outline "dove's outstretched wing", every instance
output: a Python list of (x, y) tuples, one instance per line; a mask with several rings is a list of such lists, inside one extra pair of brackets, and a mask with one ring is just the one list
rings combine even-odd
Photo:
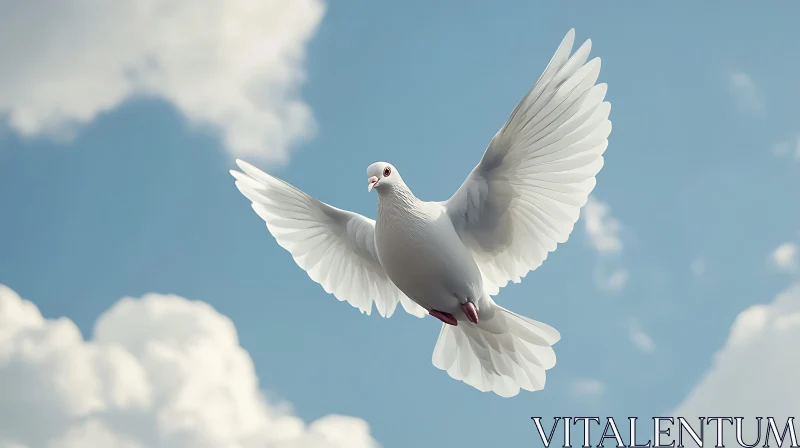
[(567, 240), (579, 216), (579, 212), (595, 185), (595, 177), (603, 165), (603, 157), (611, 127), (609, 119), (610, 103), (605, 102), (606, 84), (596, 84), (600, 69), (600, 58), (586, 62), (592, 45), (589, 39), (571, 56), (575, 32), (571, 29), (561, 43), (541, 77), (513, 111), (509, 119), (491, 141), (482, 159), (456, 193), (444, 205), (461, 239), (471, 250), (482, 272), (487, 293), (494, 294), (509, 281), (518, 282), (530, 271), (536, 269), (557, 246)]
[(231, 171), (242, 194), (252, 201), (252, 207), (266, 223), (268, 229), (280, 245), (290, 253), (298, 265), (307, 272), (310, 277), (338, 299), (347, 301), (363, 313), (371, 314), (373, 301), (380, 315), (386, 317), (391, 317), (399, 301), (408, 313), (420, 317), (426, 314), (425, 310), (407, 297), (393, 284), (384, 271), (378, 259), (374, 240), (375, 228), (374, 221), (355, 213), (339, 209), (315, 199), (293, 186), (262, 171), (243, 161), (236, 161), (243, 172)]

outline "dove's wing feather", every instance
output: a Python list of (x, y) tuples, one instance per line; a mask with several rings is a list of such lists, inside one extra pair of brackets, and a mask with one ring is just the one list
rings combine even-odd
[(371, 314), (373, 301), (380, 315), (386, 317), (391, 317), (399, 301), (408, 313), (420, 317), (426, 314), (424, 309), (405, 296), (388, 278), (378, 259), (374, 240), (375, 230), (374, 221), (356, 213), (339, 209), (315, 199), (293, 186), (262, 171), (243, 161), (236, 161), (244, 173), (232, 171), (238, 188), (252, 203), (253, 209), (266, 223), (268, 229), (280, 245), (290, 253), (296, 262), (311, 278), (339, 300), (347, 301), (363, 313)]
[(603, 165), (603, 156), (612, 125), (609, 120), (610, 104), (605, 102), (606, 84), (596, 84), (600, 69), (599, 57), (587, 62), (592, 42), (588, 40), (570, 57), (574, 39), (574, 30), (569, 31), (540, 78), (515, 109), (508, 120), (491, 142), (482, 159), (456, 193), (444, 205), (463, 242), (470, 248), (483, 275), (487, 293), (494, 294), (509, 281), (518, 282), (530, 271), (540, 266), (557, 244), (565, 242), (572, 231), (581, 209), (595, 185), (595, 177)]

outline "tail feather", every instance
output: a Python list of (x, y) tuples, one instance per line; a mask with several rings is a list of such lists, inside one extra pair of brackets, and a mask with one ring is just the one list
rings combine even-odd
[(546, 377), (545, 371), (553, 367), (557, 361), (552, 347), (560, 338), (559, 332), (546, 324), (518, 315), (495, 304), (493, 316), (475, 325), (465, 322), (458, 326), (454, 326), (443, 324), (433, 355), (433, 365), (446, 372), (453, 378), (462, 381), (484, 392), (491, 391), (503, 397), (510, 397), (518, 394), (521, 389), (532, 391), (544, 389)]

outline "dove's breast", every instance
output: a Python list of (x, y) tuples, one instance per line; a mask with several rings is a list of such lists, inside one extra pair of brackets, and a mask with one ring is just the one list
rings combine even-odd
[(482, 277), (470, 251), (464, 246), (443, 209), (436, 203), (421, 203), (411, 211), (406, 207), (380, 207), (376, 224), (376, 246), (379, 259), (386, 273), (396, 286), (410, 298), (425, 308), (454, 313), (460, 308), (459, 298), (481, 299), (483, 292)]

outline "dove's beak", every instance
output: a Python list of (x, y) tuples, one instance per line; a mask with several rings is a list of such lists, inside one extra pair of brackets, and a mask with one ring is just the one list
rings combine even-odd
[(374, 176), (371, 176), (368, 180), (368, 192), (371, 192), (374, 187), (378, 185), (379, 181), (378, 177)]

